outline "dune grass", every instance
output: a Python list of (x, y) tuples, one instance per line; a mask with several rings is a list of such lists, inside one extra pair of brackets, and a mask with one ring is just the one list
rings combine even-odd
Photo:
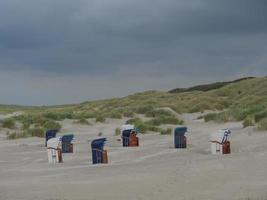
[(6, 119), (5, 118), (2, 122), (2, 124), (1, 124), (3, 128), (6, 128), (13, 129), (17, 126), (15, 124), (15, 120), (10, 118)]
[(38, 113), (39, 114), (33, 113), (35, 114), (27, 114), (13, 117), (8, 120), (15, 122), (16, 121), (22, 124), (22, 128), (12, 133), (7, 136), (8, 139), (14, 139), (28, 137), (44, 137), (45, 131), (51, 129), (55, 129), (60, 130), (62, 125), (58, 122), (51, 119), (55, 117), (51, 115), (42, 114)]
[(142, 119), (138, 118), (134, 118), (132, 119), (131, 119), (126, 122), (127, 124), (131, 124), (135, 125), (135, 126), (138, 130), (140, 133), (144, 134), (148, 132), (149, 131), (156, 132), (160, 132), (161, 129), (155, 125), (153, 125), (148, 121), (143, 121)]
[(104, 123), (106, 120), (106, 118), (100, 115), (96, 117), (95, 121), (97, 122)]
[(114, 135), (117, 136), (121, 134), (121, 129), (120, 128), (116, 128), (115, 131)]
[(12, 140), (21, 138), (25, 138), (29, 136), (26, 134), (24, 133), (26, 132), (19, 132), (13, 131), (15, 132), (7, 132), (7, 139)]
[(258, 124), (257, 123), (257, 128), (260, 130), (267, 130), (267, 118), (263, 118), (265, 119), (260, 120)]
[(260, 130), (264, 129), (263, 122), (260, 124), (260, 121), (267, 117), (267, 77), (263, 78), (259, 78), (248, 80), (243, 81), (233, 84), (231, 84), (218, 90), (214, 91), (214, 93), (221, 96), (224, 96), (232, 103), (224, 109), (226, 110), (216, 114), (208, 114), (204, 116), (205, 121), (227, 122), (228, 121), (243, 121), (243, 125), (244, 127), (256, 125)]
[(161, 135), (171, 135), (172, 133), (172, 129), (170, 128), (166, 128), (168, 129), (162, 129), (160, 132)]
[(43, 128), (32, 128), (30, 129), (29, 129), (21, 131), (17, 131), (11, 132), (12, 133), (7, 132), (7, 139), (13, 140), (14, 139), (24, 138), (31, 137), (43, 137), (41, 138), (45, 137), (45, 129)]
[(253, 116), (247, 116), (245, 120), (243, 122), (243, 127), (245, 128), (249, 126), (254, 126), (255, 124), (255, 120)]
[[(173, 118), (155, 118), (148, 120), (143, 120), (139, 118), (134, 118), (130, 119), (125, 123), (130, 124), (136, 125), (135, 126), (140, 132), (144, 134), (148, 132), (149, 131), (153, 132), (157, 132), (161, 133), (161, 131), (164, 135), (164, 131), (166, 132), (166, 130), (164, 130), (161, 127), (160, 129), (160, 125), (165, 124), (172, 124), (179, 125), (183, 123), (183, 121), (178, 119), (178, 118), (173, 117)], [(170, 121), (169, 119), (171, 119)], [(167, 131), (168, 133), (168, 130)]]
[(91, 124), (87, 119), (83, 118), (76, 120), (75, 123), (80, 124), (87, 125), (91, 125)]
[(90, 118), (94, 118), (98, 122), (104, 123), (107, 118), (121, 119), (123, 117), (134, 118), (139, 115), (143, 115), (151, 119), (147, 121), (139, 121), (135, 122), (144, 133), (150, 130), (158, 130), (160, 125), (167, 124), (181, 124), (184, 122), (175, 116), (171, 110), (177, 113), (182, 113), (203, 112), (206, 110), (216, 111), (217, 112), (203, 116), (205, 122), (212, 121), (220, 122), (237, 121), (243, 121), (244, 127), (254, 125), (260, 129), (264, 129), (264, 122), (267, 115), (267, 77), (262, 78), (246, 79), (240, 81), (228, 83), (222, 86), (213, 88), (206, 90), (198, 90), (199, 87), (194, 87), (189, 90), (180, 91), (177, 93), (172, 93), (156, 91), (148, 91), (131, 95), (126, 97), (87, 102), (75, 105), (49, 106), (38, 107), (0, 106), (3, 112), (10, 110), (15, 111), (24, 111), (24, 115), (13, 119), (22, 123), (24, 130), (28, 130), (31, 125), (36, 124), (40, 127), (48, 127), (52, 126), (52, 121), (57, 123), (62, 120), (66, 119), (81, 120)]

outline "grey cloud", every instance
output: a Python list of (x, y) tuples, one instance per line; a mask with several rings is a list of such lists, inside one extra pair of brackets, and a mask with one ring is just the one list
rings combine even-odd
[[(266, 73), (267, 33), (267, 2), (263, 0), (189, 0), (185, 1), (179, 0), (112, 0), (96, 0), (92, 1), (80, 0), (48, 0), (44, 1), (28, 0), (0, 0), (0, 72), (6, 76), (20, 77), (13, 81), (26, 86), (19, 89), (26, 94), (37, 95), (28, 91), (37, 90), (31, 87), (32, 82), (25, 82), (24, 79), (38, 80), (46, 76), (45, 80), (57, 85), (57, 80), (71, 75), (83, 91), (90, 92), (80, 85), (79, 79), (81, 75), (86, 79), (109, 84), (108, 79), (114, 85), (112, 94), (125, 94), (129, 91), (135, 91), (147, 89), (163, 89), (206, 82), (239, 77), (245, 75), (261, 75)], [(129, 84), (126, 88), (117, 89), (121, 83), (121, 77), (125, 77), (130, 82), (139, 77), (138, 82)], [(103, 90), (102, 93), (92, 98), (113, 96)], [(47, 86), (41, 89), (52, 94), (58, 93)], [(48, 103), (55, 101), (60, 97), (51, 95)], [(32, 103), (46, 102), (40, 99), (31, 100)], [(82, 98), (91, 98), (91, 95)], [(65, 87), (70, 87), (66, 82)], [(95, 91), (91, 87), (90, 91)]]

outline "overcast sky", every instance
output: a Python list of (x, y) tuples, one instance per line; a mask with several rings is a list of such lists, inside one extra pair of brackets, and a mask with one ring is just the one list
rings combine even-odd
[(0, 104), (44, 105), (74, 103), (96, 99), (127, 95), (131, 93), (154, 89), (159, 90), (167, 90), (175, 88), (216, 81), (230, 80), (245, 76), (267, 76), (267, 0), (261, 0), (0, 0)]

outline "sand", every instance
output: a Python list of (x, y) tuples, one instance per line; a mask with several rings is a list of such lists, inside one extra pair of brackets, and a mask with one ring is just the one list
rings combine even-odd
[[(11, 141), (5, 139), (5, 130), (0, 130), (0, 200), (81, 200), (98, 199), (117, 200), (121, 199), (140, 200), (147, 199), (160, 200), (164, 199), (193, 200), (222, 200), (256, 198), (267, 198), (267, 132), (257, 132), (251, 127), (243, 129), (241, 123), (227, 123), (223, 124), (205, 123), (201, 120), (195, 120), (198, 114), (184, 114), (183, 117), (189, 130), (187, 134), (188, 142), (188, 149), (174, 149), (173, 136), (164, 136), (157, 134), (150, 134), (140, 135), (140, 148), (121, 148), (121, 142), (117, 141), (118, 137), (114, 136), (114, 129), (121, 126), (125, 120), (110, 120), (103, 124), (97, 123), (91, 126), (75, 124), (70, 120), (62, 121), (63, 127), (61, 133), (75, 133), (74, 154), (63, 154), (64, 163), (54, 165), (48, 164), (46, 148), (44, 146), (44, 139), (36, 138), (19, 139)], [(232, 155), (210, 155), (209, 133), (222, 128), (229, 128), (232, 132), (231, 141)], [(108, 151), (109, 165), (91, 165), (91, 153), (89, 140), (96, 138), (99, 132), (103, 132), (103, 137), (107, 137), (108, 141), (106, 147)]]

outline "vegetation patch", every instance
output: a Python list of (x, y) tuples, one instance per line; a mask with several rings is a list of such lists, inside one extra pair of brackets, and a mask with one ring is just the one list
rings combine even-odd
[(9, 133), (8, 131), (7, 135), (7, 139), (12, 140), (22, 138), (28, 137), (28, 135), (23, 132), (13, 132)]
[(214, 121), (219, 123), (223, 123), (227, 122), (231, 120), (231, 118), (227, 112), (221, 112), (219, 113), (210, 113), (206, 115), (204, 115), (204, 120), (205, 122)]
[[(12, 106), (4, 106), (0, 105), (0, 112), (22, 111), (26, 114), (20, 116), (14, 117), (14, 121), (18, 121), (22, 123), (25, 131), (31, 128), (35, 125), (41, 128), (50, 127), (52, 121), (56, 123), (61, 120), (68, 119), (76, 119), (74, 120), (93, 118), (98, 122), (104, 122), (106, 118), (118, 118), (127, 117), (132, 118), (140, 114), (153, 119), (146, 121), (139, 120), (135, 121), (141, 130), (147, 131), (152, 130), (158, 130), (160, 125), (165, 124), (182, 124), (183, 120), (178, 119), (170, 110), (162, 108), (168, 108), (178, 113), (199, 112), (206, 110), (216, 111), (217, 112), (203, 116), (205, 121), (225, 122), (232, 121), (243, 121), (244, 127), (249, 126), (254, 124), (261, 129), (265, 129), (263, 121), (267, 118), (267, 77), (261, 78), (245, 78), (240, 80), (224, 83), (218, 83), (210, 84), (184, 89), (177, 89), (170, 92), (148, 91), (134, 94), (126, 97), (87, 102), (75, 105), (53, 106), (32, 107)], [(12, 127), (11, 124), (6, 127)]]
[(71, 112), (46, 112), (43, 114), (43, 118), (44, 116), (45, 118), (57, 121), (60, 121), (66, 119), (73, 119), (73, 113)]
[(126, 110), (128, 111), (124, 111), (123, 114), (123, 116), (126, 117), (130, 118), (134, 117), (134, 112), (130, 111)]
[(149, 120), (147, 123), (153, 126), (160, 126), (162, 123), (160, 119), (159, 118), (156, 118)]
[(91, 125), (87, 119), (83, 118), (76, 120), (75, 123), (86, 125)]
[(43, 128), (47, 130), (53, 129), (60, 130), (61, 129), (61, 125), (57, 122), (50, 120), (46, 121), (43, 125)]
[(265, 118), (267, 118), (267, 110), (263, 110), (265, 111), (261, 111), (255, 114), (254, 119), (255, 117), (255, 122), (259, 122), (261, 120)]
[(254, 126), (255, 125), (255, 121), (253, 116), (248, 116), (243, 122), (243, 127), (245, 128), (250, 126)]
[(15, 123), (14, 119), (8, 118), (9, 119), (4, 119), (2, 123), (2, 127), (5, 128), (14, 129), (15, 127)]
[(154, 108), (152, 105), (147, 105), (145, 106), (141, 106), (136, 108), (135, 111), (136, 113), (141, 114), (145, 114), (152, 111)]
[(214, 121), (217, 119), (217, 113), (210, 113), (208, 114), (207, 114), (204, 116), (204, 120), (205, 122)]
[(97, 116), (95, 121), (97, 122), (104, 123), (106, 121), (105, 117), (104, 117), (100, 115), (98, 116)]
[(106, 117), (116, 119), (121, 119), (122, 117), (122, 116), (121, 112), (117, 111), (113, 111), (109, 113), (106, 115)]
[(160, 132), (162, 129), (159, 127), (157, 126), (161, 125), (161, 121), (157, 121), (160, 119), (153, 119), (146, 121), (144, 121), (139, 118), (135, 118), (131, 119), (126, 122), (127, 124), (131, 124), (135, 125), (135, 126), (140, 132), (144, 134), (148, 132), (149, 131), (156, 132)]
[(45, 130), (42, 128), (32, 128), (34, 129), (30, 129), (22, 131), (17, 131), (9, 133), (8, 131), (7, 135), (7, 139), (13, 140), (14, 139), (24, 138), (31, 137), (43, 137), (41, 138), (45, 137)]
[(138, 130), (140, 132), (144, 134), (148, 132), (146, 131), (152, 131), (156, 132), (158, 129), (158, 128), (152, 125), (147, 122), (144, 121), (139, 118), (134, 118), (129, 120), (125, 123), (127, 124), (131, 124), (135, 125), (135, 126)]
[(171, 135), (172, 133), (172, 129), (170, 128), (166, 128), (168, 129), (162, 129), (160, 132), (161, 135)]
[(148, 117), (154, 117), (152, 118), (161, 117), (174, 117), (174, 115), (171, 111), (167, 110), (159, 109), (155, 109), (157, 110), (152, 110), (150, 111), (145, 114), (147, 118)]
[(260, 120), (257, 126), (258, 130), (263, 130), (263, 131), (267, 130), (267, 118), (263, 118), (265, 119)]
[(121, 129), (120, 128), (116, 128), (115, 131), (115, 136), (117, 136), (121, 134)]
[(43, 128), (34, 128), (26, 130), (23, 132), (24, 135), (32, 137), (43, 137), (41, 138), (45, 137), (45, 129)]
[(175, 117), (159, 117), (161, 118), (157, 118), (160, 120), (161, 124), (170, 124), (177, 125), (181, 125), (185, 122), (184, 121), (179, 119)]

